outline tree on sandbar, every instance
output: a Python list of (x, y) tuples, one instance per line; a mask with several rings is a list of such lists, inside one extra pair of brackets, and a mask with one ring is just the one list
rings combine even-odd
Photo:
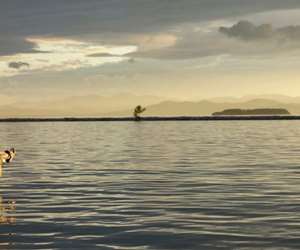
[(140, 114), (144, 112), (146, 109), (147, 108), (142, 108), (142, 106), (138, 105), (134, 110), (133, 116), (134, 114), (135, 121), (140, 121), (141, 119)]

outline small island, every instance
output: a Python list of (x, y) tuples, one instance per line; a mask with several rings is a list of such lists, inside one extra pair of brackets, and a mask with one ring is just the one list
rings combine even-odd
[(269, 115), (290, 115), (289, 111), (285, 109), (281, 109), (279, 108), (277, 109), (227, 109), (221, 112), (216, 112), (211, 115), (216, 116), (240, 116), (244, 115), (248, 116), (257, 115), (264, 115), (262, 116)]

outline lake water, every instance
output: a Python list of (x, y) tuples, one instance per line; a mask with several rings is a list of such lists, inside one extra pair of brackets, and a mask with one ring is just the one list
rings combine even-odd
[(189, 122), (141, 122), (23, 123), (0, 123), (0, 137), (1, 149), (13, 146), (17, 149), (17, 158), (10, 164), (5, 166), (0, 181), (0, 249), (136, 249), (186, 249), (300, 249), (300, 121), (239, 121)]

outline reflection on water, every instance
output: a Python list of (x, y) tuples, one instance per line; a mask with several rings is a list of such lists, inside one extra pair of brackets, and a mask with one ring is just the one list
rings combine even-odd
[(15, 217), (10, 215), (11, 212), (12, 214), (15, 210), (16, 206), (16, 202), (13, 200), (6, 200), (8, 201), (3, 200), (2, 196), (0, 196), (0, 224), (12, 224), (16, 222), (16, 218)]
[(0, 179), (1, 210), (0, 245), (12, 249), (121, 249), (126, 250), (135, 249), (248, 249), (300, 249), (300, 122), (296, 121), (221, 121), (219, 122), (162, 122), (120, 123), (116, 122), (96, 123), (38, 123), (0, 124), (1, 148), (14, 146), (18, 151), (18, 155), (14, 161), (3, 168), (3, 175)]
[[(4, 200), (0, 192), (0, 225), (3, 224), (12, 224), (16, 222), (16, 218), (10, 214), (13, 213), (15, 211), (16, 207), (16, 201), (14, 200)], [(3, 175), (3, 168), (0, 164), (0, 179)], [(1, 178), (0, 180), (1, 182)]]
[(13, 245), (13, 238), (12, 238), (14, 234), (11, 228), (11, 226), (15, 224), (16, 222), (16, 217), (14, 216), (16, 207), (16, 204), (14, 200), (7, 200), (3, 198), (0, 193), (0, 229), (1, 227), (0, 236), (0, 249), (7, 249), (2, 247), (12, 247)]

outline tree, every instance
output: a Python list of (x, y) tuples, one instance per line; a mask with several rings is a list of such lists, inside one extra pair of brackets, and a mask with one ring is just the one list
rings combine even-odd
[(146, 108), (141, 108), (143, 107), (139, 105), (134, 109), (134, 113), (133, 114), (136, 121), (140, 121), (142, 119), (140, 118), (142, 117), (138, 116), (146, 110)]

